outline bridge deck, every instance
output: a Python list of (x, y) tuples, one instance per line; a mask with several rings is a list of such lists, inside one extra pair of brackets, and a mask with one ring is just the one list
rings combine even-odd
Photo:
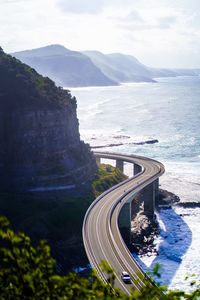
[[(129, 295), (131, 286), (138, 290), (144, 285), (144, 278), (146, 278), (144, 273), (132, 257), (121, 236), (118, 226), (118, 217), (123, 205), (133, 196), (145, 187), (159, 178), (164, 172), (164, 167), (160, 162), (143, 157), (108, 153), (95, 152), (94, 155), (98, 157), (109, 159), (121, 160), (128, 162), (134, 163), (142, 167), (141, 172), (106, 191), (95, 200), (89, 208), (85, 216), (83, 227), (83, 238), (86, 251), (89, 260), (91, 264), (97, 271), (100, 277), (104, 280), (106, 280), (106, 276), (102, 271), (99, 266), (102, 260), (106, 260), (112, 267), (116, 275), (115, 286)], [(121, 279), (121, 272), (125, 270), (130, 274), (133, 280), (133, 285), (126, 285)]]

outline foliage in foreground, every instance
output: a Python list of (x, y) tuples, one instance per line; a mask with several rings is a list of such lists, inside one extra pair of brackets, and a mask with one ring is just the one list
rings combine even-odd
[(88, 279), (79, 277), (76, 273), (70, 273), (65, 276), (60, 276), (55, 273), (55, 262), (52, 258), (50, 252), (50, 248), (45, 241), (41, 241), (37, 246), (33, 247), (30, 238), (23, 233), (16, 233), (11, 229), (9, 221), (4, 217), (0, 217), (0, 300), (37, 299), (45, 300), (52, 299), (58, 299), (62, 300), (69, 299), (78, 300), (85, 299), (121, 299), (125, 300), (138, 299), (168, 299), (172, 300), (179, 299), (200, 299), (200, 290), (196, 289), (192, 294), (188, 295), (181, 291), (180, 292), (172, 291), (165, 294), (161, 292), (162, 289), (147, 283), (146, 287), (139, 293), (132, 292), (131, 296), (124, 295), (118, 290), (114, 290), (111, 285), (114, 279), (114, 275), (110, 267), (106, 267), (106, 262), (103, 265), (105, 271), (106, 269), (110, 284), (104, 284), (96, 275), (93, 271)]

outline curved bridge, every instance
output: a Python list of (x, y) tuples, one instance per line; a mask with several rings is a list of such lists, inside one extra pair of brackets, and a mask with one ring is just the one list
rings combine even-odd
[[(111, 188), (99, 196), (91, 205), (85, 215), (83, 226), (83, 238), (84, 244), (88, 258), (93, 268), (97, 270), (99, 276), (105, 281), (107, 280), (106, 275), (101, 269), (100, 264), (102, 260), (106, 260), (110, 264), (114, 271), (116, 276), (115, 283), (115, 287), (120, 289), (125, 293), (130, 294), (130, 288), (133, 287), (138, 290), (144, 285), (143, 281), (146, 276), (134, 259), (125, 244), (120, 233), (118, 225), (120, 220), (123, 228), (123, 223), (130, 227), (130, 221), (131, 217), (130, 208), (131, 202), (134, 206), (134, 198), (138, 192), (144, 193), (144, 205), (148, 214), (153, 217), (154, 205), (156, 194), (158, 190), (158, 179), (164, 172), (164, 167), (160, 162), (140, 156), (131, 156), (120, 154), (97, 152), (93, 152), (99, 164), (102, 158), (111, 159), (116, 161), (116, 166), (123, 170), (123, 166), (124, 162), (128, 162), (134, 164), (134, 176)], [(128, 285), (121, 280), (121, 271), (127, 271), (132, 278), (134, 284)]]

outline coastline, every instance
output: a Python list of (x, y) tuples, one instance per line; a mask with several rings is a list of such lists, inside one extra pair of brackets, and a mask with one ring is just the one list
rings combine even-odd
[[(156, 282), (162, 285), (167, 285), (169, 289), (181, 289), (187, 292), (190, 292), (196, 288), (190, 284), (193, 279), (198, 283), (200, 282), (200, 271), (198, 267), (200, 262), (199, 254), (199, 237), (200, 231), (199, 227), (200, 207), (200, 203), (196, 202), (197, 203), (186, 202), (184, 203), (179, 202), (168, 204), (165, 207), (161, 206), (156, 214), (159, 228), (159, 233), (155, 231), (152, 235), (154, 236), (149, 247), (147, 242), (146, 250), (139, 253), (133, 252), (132, 254), (145, 272), (152, 272), (155, 265), (160, 264), (160, 278), (155, 277)], [(188, 276), (188, 280), (184, 279)]]
[[(141, 205), (138, 212), (134, 217), (131, 222), (131, 240), (132, 238), (131, 247), (131, 251), (132, 251), (139, 255), (147, 255), (149, 256), (157, 254), (158, 256), (158, 252), (154, 244), (155, 239), (159, 236), (160, 232), (159, 221), (158, 223), (157, 217), (153, 220), (149, 219), (144, 213)], [(161, 209), (167, 209), (171, 208), (176, 205), (180, 202), (180, 198), (176, 195), (166, 190), (159, 189), (159, 195), (157, 201), (156, 199), (155, 207), (157, 215)]]
[[(200, 107), (199, 96), (200, 96), (199, 77), (187, 77), (163, 78), (156, 84), (134, 84), (122, 85), (116, 88), (103, 89), (81, 89), (72, 91), (77, 98), (81, 137), (87, 141), (91, 146), (123, 143), (124, 144), (110, 148), (102, 148), (102, 151), (112, 151), (118, 153), (142, 155), (161, 161), (165, 166), (166, 172), (160, 179), (160, 187), (177, 195), (180, 199), (180, 203), (172, 208), (160, 209), (161, 225), (165, 219), (165, 227), (171, 243), (166, 242), (167, 238), (161, 237), (162, 241), (159, 249), (159, 239), (155, 242), (160, 252), (159, 256), (145, 258), (153, 263), (161, 258), (161, 264), (166, 266), (165, 275), (171, 274), (169, 278), (162, 283), (170, 285), (177, 281), (177, 274), (188, 272), (192, 273), (200, 262), (199, 254), (194, 250), (200, 247), (199, 238), (195, 238), (198, 232), (199, 222), (197, 217), (199, 209), (200, 195), (200, 154), (199, 150), (200, 143), (198, 131), (199, 125), (199, 118), (197, 113)], [(173, 261), (173, 256), (169, 259), (167, 249), (170, 249), (170, 253), (178, 251), (173, 245), (178, 245), (181, 249), (183, 245), (176, 242), (176, 238), (172, 238), (173, 233), (179, 234), (180, 229), (177, 225), (177, 220), (186, 231), (181, 233), (185, 246), (189, 242), (188, 248), (183, 248), (183, 252), (179, 256), (181, 262)], [(138, 145), (124, 143), (145, 141), (149, 139), (158, 139), (159, 143), (151, 145), (146, 144)], [(132, 176), (133, 172), (132, 168), (126, 164), (124, 170), (126, 175)], [(180, 288), (184, 287), (184, 278), (180, 281)], [(149, 272), (151, 263), (147, 263), (146, 267)]]

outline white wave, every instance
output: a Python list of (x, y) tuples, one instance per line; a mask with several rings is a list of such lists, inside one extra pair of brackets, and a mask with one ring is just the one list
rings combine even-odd
[(159, 280), (160, 284), (164, 285), (168, 285), (169, 289), (181, 289), (188, 292), (192, 290), (190, 283), (191, 279), (186, 282), (185, 277), (189, 274), (195, 274), (195, 276), (192, 280), (196, 279), (198, 283), (200, 280), (200, 268), (199, 270), (200, 260), (199, 252), (200, 242), (199, 238), (200, 232), (199, 222), (200, 212), (200, 208), (188, 208), (176, 207), (175, 209), (161, 210), (158, 219), (160, 224), (164, 223), (166, 227), (161, 227), (161, 234), (155, 242), (156, 247), (158, 250), (159, 256), (152, 255), (152, 256), (145, 255), (141, 257), (135, 256), (145, 271), (152, 271), (155, 264), (158, 263), (161, 265), (161, 277)]
[[(178, 195), (182, 202), (200, 202), (200, 143), (198, 130), (199, 126), (199, 114), (200, 108), (199, 103), (199, 81), (195, 83), (193, 77), (191, 81), (185, 78), (161, 78), (157, 84), (147, 83), (142, 84), (138, 83), (124, 84), (118, 87), (102, 88), (90, 88), (74, 90), (78, 105), (81, 137), (92, 145), (101, 145), (113, 143), (123, 143), (123, 145), (112, 148), (104, 148), (103, 150), (142, 155), (154, 158), (163, 162), (166, 168), (166, 172), (160, 179), (161, 188), (166, 189)], [(199, 267), (199, 259), (195, 265), (195, 261), (200, 258), (198, 254), (199, 244), (199, 215), (196, 217), (194, 209), (189, 216), (183, 216), (184, 220), (191, 229), (192, 233), (192, 243), (184, 257), (178, 257), (182, 260), (181, 265), (191, 273), (199, 274), (196, 268)], [(170, 252), (170, 259), (165, 256), (163, 250), (163, 255), (159, 256), (161, 264), (166, 268), (164, 274), (169, 278), (176, 276), (175, 272), (180, 275), (183, 269), (181, 269), (180, 262), (176, 261), (177, 253)], [(148, 140), (149, 138), (158, 139), (160, 143), (153, 145), (143, 145), (125, 144), (130, 141), (135, 142)], [(125, 165), (126, 173), (131, 177), (133, 173), (133, 169), (129, 165)], [(174, 222), (170, 231), (175, 232), (179, 231)], [(114, 137), (121, 134), (131, 138), (123, 139)], [(187, 234), (183, 233), (182, 237), (187, 244)], [(166, 244), (166, 252), (171, 246), (171, 244)], [(183, 287), (174, 283), (176, 287)], [(174, 248), (174, 252), (179, 251)], [(94, 103), (98, 104), (95, 108)]]
[(166, 189), (178, 195), (180, 198), (182, 202), (189, 202), (187, 201), (196, 202), (200, 202), (200, 164), (196, 163), (182, 162), (164, 162), (165, 167), (166, 171), (164, 175), (160, 178), (161, 188)]
[(133, 145), (140, 146), (144, 145), (157, 143), (159, 142), (156, 138), (145, 136), (132, 137), (128, 134), (124, 134), (124, 131), (122, 127), (120, 130), (114, 131), (111, 130), (110, 133), (107, 129), (106, 133), (104, 130), (95, 130), (89, 129), (91, 130), (85, 130), (81, 131), (81, 137), (85, 142), (89, 143), (92, 148), (101, 148), (118, 146), (125, 145)]

